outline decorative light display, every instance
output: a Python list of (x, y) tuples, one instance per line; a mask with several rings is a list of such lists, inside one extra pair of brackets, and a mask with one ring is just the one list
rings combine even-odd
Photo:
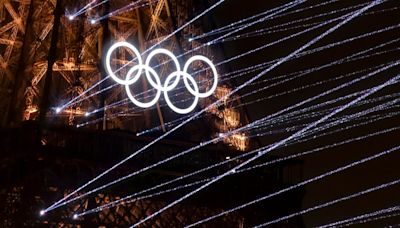
[[(374, 76), (400, 64), (400, 61), (393, 62), (340, 76), (269, 96), (233, 105), (229, 104), (235, 99), (234, 94), (246, 86), (260, 85), (269, 81), (274, 82), (241, 95), (241, 97), (246, 97), (264, 90), (287, 82), (325, 68), (369, 57), (377, 53), (369, 53), (373, 50), (398, 41), (398, 39), (362, 51), (333, 62), (286, 75), (270, 77), (261, 81), (255, 81), (283, 63), (295, 59), (378, 33), (397, 28), (399, 25), (388, 27), (310, 50), (306, 49), (359, 15), (366, 15), (367, 10), (386, 1), (376, 0), (377, 1), (328, 12), (331, 14), (357, 8), (354, 12), (344, 14), (336, 18), (313, 24), (299, 32), (232, 57), (214, 65), (209, 59), (203, 56), (193, 56), (181, 67), (178, 58), (198, 49), (193, 49), (179, 56), (165, 49), (152, 49), (158, 46), (159, 42), (141, 54), (134, 45), (127, 42), (118, 42), (111, 47), (106, 56), (106, 69), (109, 75), (88, 90), (90, 90), (111, 77), (119, 85), (124, 85), (128, 98), (88, 112), (78, 112), (82, 115), (88, 116), (111, 107), (125, 104), (128, 99), (140, 108), (149, 108), (155, 105), (163, 92), (166, 105), (179, 114), (187, 114), (195, 109), (200, 98), (205, 98), (213, 95), (218, 101), (189, 116), (183, 117), (166, 124), (172, 129), (83, 185), (49, 207), (39, 212), (41, 217), (48, 212), (95, 193), (108, 187), (192, 152), (210, 144), (222, 141), (242, 151), (248, 150), (250, 138), (268, 136), (271, 132), (281, 130), (292, 135), (277, 142), (234, 157), (226, 156), (220, 162), (127, 196), (86, 211), (78, 211), (72, 215), (72, 219), (78, 219), (82, 216), (103, 211), (111, 208), (178, 190), (203, 184), (191, 192), (177, 199), (132, 226), (137, 226), (159, 215), (168, 209), (205, 189), (225, 177), (317, 152), (399, 129), (399, 127), (393, 128), (321, 147), (252, 166), (243, 168), (273, 150), (293, 144), (300, 143), (359, 126), (366, 125), (376, 121), (398, 115), (399, 112), (373, 116), (366, 115), (394, 107), (398, 99), (355, 114), (336, 118), (332, 117), (349, 108), (356, 108), (364, 104), (371, 104), (369, 100), (361, 101), (384, 88), (399, 82), (400, 75), (378, 86), (328, 101), (297, 109), (311, 102)], [(206, 113), (211, 113), (221, 119), (222, 130), (217, 133), (218, 137), (201, 143), (184, 151), (100, 186), (75, 197), (74, 195), (130, 159), (141, 153), (182, 126)], [(354, 76), (357, 72), (364, 75), (322, 93), (243, 126), (241, 124), (240, 114), (233, 109), (306, 88), (350, 76)], [(222, 81), (218, 82), (217, 67), (305, 33), (337, 21), (341, 22), (285, 57), (254, 65), (226, 74)], [(206, 34), (189, 38), (190, 43), (198, 39), (221, 33), (225, 35), (205, 43), (197, 48), (217, 43), (247, 37), (246, 33), (231, 37), (234, 33), (271, 18), (275, 18), (288, 9), (306, 1), (298, 0), (275, 9), (251, 17), (212, 31)], [(306, 180), (297, 184), (246, 203), (191, 224), (185, 227), (196, 226), (270, 198), (340, 172), (399, 150), (398, 146), (391, 149), (357, 161)], [(234, 168), (223, 174), (153, 193), (157, 189), (220, 166), (235, 161)], [(200, 93), (200, 85), (188, 69), (196, 61), (200, 61), (209, 66), (213, 74), (207, 92)], [(320, 205), (259, 225), (260, 227), (282, 221), (311, 211), (383, 188), (400, 183), (400, 179), (386, 184)], [(116, 76), (121, 69), (111, 69), (111, 57), (118, 48), (128, 48), (135, 58), (123, 67), (135, 62), (125, 73)], [(168, 75), (162, 84), (157, 68), (150, 66), (151, 60), (158, 55), (166, 55), (176, 70)], [(183, 88), (194, 96), (193, 102), (188, 108), (177, 108), (177, 104), (186, 100), (171, 100), (180, 94), (169, 95), (169, 92)], [(263, 71), (236, 88), (217, 86), (220, 82), (258, 71)], [(131, 86), (139, 80), (142, 74), (153, 88), (132, 96)], [(68, 113), (68, 107), (89, 97), (81, 98), (86, 92), (64, 105), (53, 110), (57, 113)], [(367, 117), (362, 122), (330, 131), (330, 128), (359, 119), (363, 116)], [(310, 124), (284, 127), (289, 124), (315, 117), (320, 119)], [(323, 110), (319, 109), (354, 97), (358, 97), (345, 105)], [(139, 96), (149, 91), (155, 91), (153, 97), (145, 97), (145, 102), (137, 100)], [(265, 35), (271, 28), (258, 30), (248, 35)], [(166, 37), (164, 41), (191, 22), (189, 22)], [(113, 85), (93, 94), (94, 96), (114, 87)], [(138, 135), (153, 131), (153, 129), (148, 129)], [(299, 12), (313, 6), (287, 13)], [(272, 123), (276, 125), (271, 131), (264, 132), (271, 128)], [(153, 192), (149, 195), (141, 196), (145, 192)], [(318, 6), (338, 1), (332, 0)], [(383, 98), (379, 97), (375, 100), (380, 103)], [(280, 123), (287, 124), (278, 129)], [(226, 108), (221, 112), (222, 103)], [(147, 55), (146, 59), (142, 59), (141, 55)], [(96, 23), (97, 18), (90, 21)], [(177, 86), (184, 83), (184, 87)], [(243, 159), (251, 155), (250, 159)], [(314, 110), (319, 112), (309, 113)]]
[[(216, 68), (212, 62), (212, 61), (205, 57), (200, 55), (196, 55), (188, 59), (182, 70), (179, 62), (176, 56), (171, 52), (165, 49), (155, 49), (149, 54), (144, 64), (140, 54), (136, 47), (127, 42), (116, 42), (108, 51), (106, 57), (106, 69), (111, 78), (118, 83), (125, 86), (128, 97), (136, 106), (143, 108), (148, 108), (155, 105), (158, 102), (162, 92), (163, 92), (166, 103), (174, 112), (181, 114), (187, 114), (194, 110), (197, 105), (200, 98), (205, 98), (211, 96), (217, 88), (218, 82), (218, 74)], [(111, 64), (111, 57), (114, 51), (119, 48), (129, 48), (136, 56), (138, 64), (131, 68), (126, 75), (125, 79), (119, 78), (112, 69)], [(213, 82), (211, 88), (206, 92), (200, 92), (199, 87), (193, 76), (188, 73), (188, 70), (191, 64), (196, 61), (201, 61), (208, 64), (213, 74)], [(146, 79), (149, 83), (156, 91), (155, 97), (150, 102), (142, 102), (137, 100), (131, 93), (130, 86), (137, 82), (144, 71)], [(163, 86), (157, 72), (150, 66), (150, 62), (153, 57), (160, 54), (166, 55), (171, 58), (177, 70), (167, 76)], [(179, 83), (182, 77), (186, 88), (194, 97), (193, 103), (188, 108), (182, 108), (176, 107), (171, 100), (168, 93), (176, 88)]]

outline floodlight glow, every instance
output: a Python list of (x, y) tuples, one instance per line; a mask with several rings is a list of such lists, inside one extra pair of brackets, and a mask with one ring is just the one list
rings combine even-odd
[[(118, 42), (111, 46), (106, 55), (106, 69), (111, 78), (118, 83), (125, 86), (127, 95), (132, 102), (137, 106), (143, 108), (148, 108), (156, 104), (161, 96), (161, 92), (163, 92), (166, 103), (174, 112), (181, 114), (186, 114), (193, 111), (199, 102), (199, 98), (205, 98), (211, 96), (216, 89), (218, 84), (218, 74), (215, 66), (212, 61), (205, 57), (200, 55), (192, 56), (185, 64), (183, 70), (182, 70), (179, 62), (176, 56), (171, 52), (165, 49), (155, 49), (149, 54), (144, 64), (141, 55), (136, 47), (127, 42)], [(131, 68), (126, 75), (125, 79), (119, 78), (114, 72), (111, 67), (111, 55), (117, 48), (126, 48), (132, 51), (136, 57), (138, 64)], [(188, 72), (189, 66), (196, 61), (201, 61), (209, 65), (213, 75), (213, 83), (211, 87), (207, 92), (201, 93), (198, 85), (194, 78)], [(155, 98), (148, 102), (139, 102), (132, 94), (130, 88), (131, 85), (138, 81), (144, 70), (146, 78), (149, 83), (156, 91)], [(158, 74), (150, 65), (150, 63), (153, 57), (161, 54), (166, 55), (171, 58), (177, 70), (168, 75), (163, 85)], [(168, 93), (176, 88), (180, 81), (182, 77), (187, 90), (194, 96), (193, 104), (186, 108), (179, 108), (174, 105), (170, 99)]]

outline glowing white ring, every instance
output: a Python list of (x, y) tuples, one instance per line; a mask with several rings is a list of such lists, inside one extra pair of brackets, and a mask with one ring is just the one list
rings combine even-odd
[[(197, 105), (199, 100), (199, 96), (194, 96), (194, 100), (192, 104), (192, 105), (187, 108), (183, 108), (183, 109), (176, 107), (170, 100), (168, 93), (170, 91), (164, 91), (164, 97), (166, 102), (171, 109), (177, 113), (181, 114), (185, 114), (189, 113), (194, 110)], [(173, 73), (169, 75), (166, 79), (165, 84), (168, 84), (170, 80), (172, 80), (173, 77), (179, 77), (179, 75), (182, 75), (184, 79), (185, 78), (189, 79), (193, 85), (195, 89), (193, 90), (197, 92), (198, 95), (199, 91), (199, 88), (195, 80), (192, 76), (185, 72), (173, 72)]]
[(124, 47), (129, 49), (133, 51), (136, 56), (138, 60), (138, 65), (143, 65), (142, 59), (139, 50), (131, 44), (127, 42), (118, 42), (111, 46), (107, 53), (106, 58), (106, 69), (113, 80), (122, 85), (130, 85), (136, 82), (139, 77), (140, 77), (142, 68), (139, 68), (139, 70), (135, 76), (131, 79), (128, 77), (124, 78), (126, 79), (121, 79), (116, 75), (115, 74), (111, 67), (111, 55), (117, 48)]
[[(137, 106), (143, 108), (148, 108), (156, 104), (158, 101), (161, 95), (161, 90), (157, 90), (157, 92), (154, 98), (150, 101), (146, 103), (147, 102), (141, 102), (136, 99), (132, 94), (129, 85), (125, 85), (125, 89), (128, 96), (131, 101)], [(131, 74), (137, 70), (141, 71), (142, 69), (140, 68), (144, 68), (147, 71), (154, 75), (159, 86), (161, 86), (161, 82), (156, 72), (150, 67), (143, 65), (137, 65), (128, 71), (127, 75), (127, 79), (130, 78)]]
[(186, 87), (192, 95), (197, 96), (201, 98), (205, 98), (211, 96), (216, 89), (218, 84), (218, 76), (216, 68), (212, 62), (207, 58), (203, 56), (197, 55), (192, 57), (185, 63), (183, 71), (186, 72), (191, 64), (195, 61), (202, 61), (208, 64), (210, 67), (213, 73), (214, 79), (213, 84), (211, 88), (208, 92), (202, 93), (194, 91), (187, 81), (187, 78), (189, 77), (184, 77), (184, 82)]
[[(153, 51), (147, 56), (147, 58), (145, 64), (146, 66), (150, 66), (150, 62), (153, 57), (158, 54), (164, 54), (168, 56), (172, 59), (175, 64), (176, 68), (176, 71), (179, 72), (181, 71), (180, 63), (179, 62), (175, 55), (171, 52), (165, 49), (157, 49)], [(163, 91), (163, 92), (173, 90), (178, 84), (180, 80), (180, 74), (177, 74), (176, 77), (175, 81), (170, 85), (169, 85), (166, 83), (164, 83), (164, 86), (157, 86), (151, 78), (148, 71), (146, 71), (147, 80), (149, 81), (149, 82), (155, 89)]]
[[(144, 65), (139, 51), (131, 44), (127, 42), (118, 42), (111, 46), (106, 55), (106, 69), (113, 80), (120, 84), (125, 86), (126, 92), (130, 100), (137, 106), (143, 108), (148, 108), (156, 104), (161, 96), (161, 92), (163, 92), (167, 105), (174, 111), (180, 114), (185, 114), (194, 110), (197, 105), (200, 98), (205, 98), (211, 96), (214, 91), (216, 90), (218, 82), (218, 76), (216, 68), (212, 62), (206, 57), (198, 55), (192, 57), (186, 62), (182, 71), (177, 57), (171, 52), (165, 49), (156, 49), (149, 54)], [(111, 55), (116, 49), (123, 47), (130, 49), (136, 56), (138, 60), (138, 64), (129, 70), (124, 80), (115, 75), (111, 67)], [(196, 81), (188, 72), (189, 66), (195, 61), (203, 61), (209, 65), (213, 74), (213, 83), (211, 88), (208, 92), (201, 93)], [(131, 85), (138, 81), (144, 70), (146, 78), (150, 85), (157, 91), (155, 96), (150, 102), (140, 102), (131, 94), (130, 85)], [(164, 54), (170, 57), (176, 66), (176, 71), (167, 76), (167, 77), (163, 86), (159, 76), (150, 65), (151, 59), (158, 54)], [(184, 83), (189, 92), (194, 96), (194, 102), (187, 108), (178, 108), (172, 103), (167, 92), (173, 91), (179, 83), (182, 75)], [(152, 76), (154, 76), (155, 82), (152, 77)], [(133, 78), (132, 76), (136, 72)]]

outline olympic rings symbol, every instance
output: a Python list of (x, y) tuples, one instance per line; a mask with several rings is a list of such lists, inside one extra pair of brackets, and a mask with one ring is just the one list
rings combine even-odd
[[(187, 114), (194, 110), (197, 105), (200, 98), (205, 98), (211, 96), (217, 88), (218, 80), (218, 76), (216, 68), (212, 62), (206, 57), (199, 55), (194, 56), (188, 59), (182, 70), (179, 62), (176, 56), (171, 52), (165, 49), (156, 49), (149, 54), (144, 64), (140, 53), (136, 47), (127, 42), (118, 42), (111, 46), (106, 55), (106, 69), (111, 78), (119, 84), (124, 85), (127, 95), (133, 104), (142, 108), (149, 108), (157, 103), (162, 93), (167, 104), (172, 110), (180, 114)], [(119, 78), (111, 68), (111, 55), (117, 48), (126, 48), (131, 50), (136, 57), (138, 64), (132, 67), (127, 73), (125, 79)], [(200, 92), (196, 81), (188, 72), (189, 66), (196, 61), (201, 61), (208, 64), (213, 74), (213, 83), (210, 89), (206, 92)], [(146, 78), (149, 83), (156, 91), (155, 97), (148, 102), (142, 102), (137, 100), (131, 93), (130, 86), (137, 82), (143, 73), (144, 70)], [(150, 62), (154, 56), (162, 54), (167, 55), (173, 62), (177, 70), (167, 76), (163, 86), (159, 76), (155, 70), (150, 66)], [(175, 106), (171, 101), (168, 92), (174, 90), (182, 78), (186, 88), (194, 97), (193, 103), (188, 108), (180, 108)]]

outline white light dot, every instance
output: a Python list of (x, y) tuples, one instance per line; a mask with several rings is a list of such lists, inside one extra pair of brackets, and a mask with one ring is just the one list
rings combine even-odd
[(78, 215), (76, 214), (74, 214), (73, 217), (74, 220), (78, 219)]
[(228, 156), (227, 155), (226, 160), (229, 160), (230, 158), (230, 156)]
[(95, 24), (96, 24), (96, 20), (95, 19), (91, 19), (90, 22), (92, 25)]
[(70, 21), (74, 20), (75, 17), (73, 15), (69, 15), (71, 16), (68, 16), (68, 18)]
[(85, 115), (87, 117), (91, 115), (91, 113), (90, 112), (86, 112)]
[(56, 107), (56, 112), (57, 114), (61, 112), (62, 110), (59, 106), (57, 109)]
[(39, 214), (40, 214), (40, 216), (46, 215), (44, 214), (46, 213), (45, 210), (41, 210)]

